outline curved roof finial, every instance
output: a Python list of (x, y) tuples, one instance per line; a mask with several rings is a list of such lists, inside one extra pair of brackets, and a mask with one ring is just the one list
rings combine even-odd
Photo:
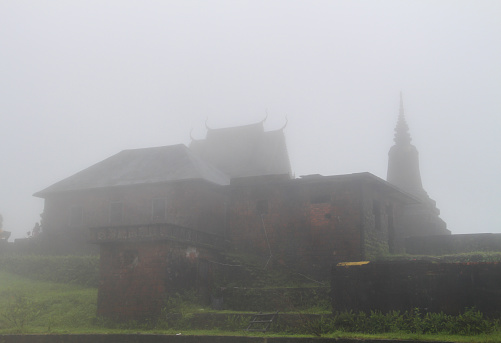
[(278, 129), (280, 130), (284, 130), (286, 127), (288, 123), (288, 119), (286, 114), (285, 119), (285, 123), (282, 128)]
[(191, 128), (190, 133), (190, 138), (192, 141), (196, 141), (196, 139), (192, 136), (193, 128)]
[(208, 117), (207, 117), (205, 122), (205, 126), (207, 130), (213, 130), (208, 126), (207, 121), (208, 123)]
[(264, 123), (267, 119), (269, 115), (268, 113), (268, 109), (266, 108), (265, 110), (266, 114), (265, 118), (259, 123)]

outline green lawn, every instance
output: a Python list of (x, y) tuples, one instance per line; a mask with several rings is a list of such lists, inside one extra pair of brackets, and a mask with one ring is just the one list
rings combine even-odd
[(97, 288), (92, 288), (74, 285), (59, 283), (36, 281), (0, 270), (0, 332), (4, 333), (11, 332), (50, 332), (56, 330), (68, 331), (79, 328), (89, 327), (95, 319), (97, 292)]

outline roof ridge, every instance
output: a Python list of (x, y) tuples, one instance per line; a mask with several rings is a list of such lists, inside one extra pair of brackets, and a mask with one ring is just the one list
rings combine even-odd
[(225, 185), (229, 184), (229, 177), (221, 171), (199, 157), (195, 154), (184, 144), (177, 144), (168, 146), (123, 150), (76, 173), (34, 194), (34, 196), (43, 197), (48, 194), (89, 189), (104, 188), (138, 184), (164, 183), (192, 179), (200, 179), (214, 184)]

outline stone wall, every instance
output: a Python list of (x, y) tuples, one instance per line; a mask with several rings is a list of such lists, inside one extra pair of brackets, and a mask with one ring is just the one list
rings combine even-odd
[(423, 261), (412, 261), (410, 262), (387, 262), (347, 265), (334, 267), (332, 271), (331, 291), (333, 311), (343, 311), (347, 310), (362, 311), (371, 311), (375, 310), (386, 312), (394, 310), (405, 311), (418, 308), (424, 311), (457, 314), (468, 308), (474, 307), (485, 314), (498, 317), (501, 313), (501, 264), (497, 263), (435, 263)]
[(293, 287), (283, 288), (250, 288), (238, 287), (226, 288), (220, 291), (220, 295), (224, 300), (222, 309), (237, 311), (273, 312), (278, 311), (282, 312), (291, 311), (300, 311), (323, 305), (328, 301), (329, 297), (330, 288), (326, 286), (324, 287), (292, 288)]

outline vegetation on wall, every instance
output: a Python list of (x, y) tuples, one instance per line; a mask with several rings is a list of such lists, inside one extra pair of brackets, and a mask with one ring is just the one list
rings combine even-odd
[(225, 253), (224, 257), (227, 263), (214, 265), (216, 274), (215, 279), (219, 286), (226, 287), (268, 288), (300, 287), (319, 286), (328, 286), (329, 282), (319, 281), (297, 272), (290, 267), (277, 260), (273, 257), (263, 256), (262, 257), (254, 255), (238, 253)]
[(371, 237), (371, 239), (367, 239), (365, 246), (365, 259), (368, 260), (377, 260), (383, 258), (389, 254), (389, 248), (387, 242), (380, 240), (376, 239), (375, 237)]
[(263, 258), (251, 255), (234, 253), (225, 255), (226, 264), (213, 265), (214, 277), (214, 285), (212, 289), (212, 296), (213, 302), (221, 302), (215, 306), (219, 309), (242, 311), (288, 311), (311, 308), (316, 308), (324, 312), (330, 312), (329, 291), (330, 287), (328, 282), (320, 282), (294, 271), (272, 258)]

